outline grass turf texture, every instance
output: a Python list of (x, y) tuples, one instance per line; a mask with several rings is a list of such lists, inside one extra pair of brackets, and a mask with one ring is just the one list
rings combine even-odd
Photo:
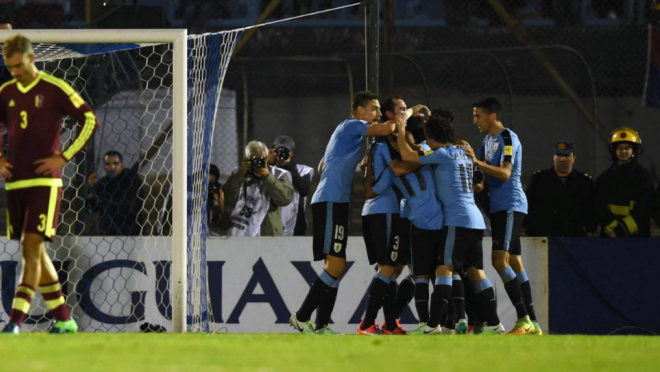
[(66, 335), (29, 334), (25, 333), (18, 336), (0, 334), (0, 371), (34, 371), (256, 371), (414, 371), (418, 370), (527, 372), (534, 371), (660, 371), (660, 337), (628, 336), (542, 336), (421, 336), (417, 337), (391, 336), (374, 337), (350, 335), (343, 336), (265, 335), (187, 334), (183, 335), (163, 334), (88, 334)]

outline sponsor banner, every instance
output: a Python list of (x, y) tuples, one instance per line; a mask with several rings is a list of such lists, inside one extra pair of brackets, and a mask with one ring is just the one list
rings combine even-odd
[[(47, 249), (62, 271), (61, 280), (66, 280), (67, 303), (74, 309), (73, 313), (84, 331), (134, 332), (139, 330), (139, 325), (145, 322), (170, 328), (171, 310), (170, 294), (171, 242), (168, 238), (157, 237), (125, 238), (80, 237), (63, 239)], [(288, 323), (289, 315), (298, 309), (308, 291), (309, 286), (323, 266), (321, 262), (312, 262), (311, 237), (265, 238), (210, 238), (207, 242), (210, 305), (214, 322), (211, 329), (235, 333), (282, 333), (293, 332)], [(348, 269), (340, 285), (337, 302), (332, 318), (334, 330), (349, 333), (354, 332), (364, 312), (367, 287), (375, 273), (374, 267), (368, 264), (363, 239), (359, 237), (350, 237), (348, 241)], [(545, 330), (548, 323), (548, 287), (547, 240), (542, 238), (522, 238), (523, 258), (532, 285), (536, 312)], [(2, 273), (2, 290), (0, 294), (0, 320), (6, 321), (20, 271), (20, 253), (16, 242), (3, 241), (5, 249), (0, 251), (0, 269)], [(484, 238), (484, 252), (486, 271), (495, 288), (498, 299), (498, 311), (506, 328), (510, 329), (515, 321), (515, 311), (507, 296), (501, 281), (489, 263), (491, 239)], [(33, 301), (32, 315), (25, 328), (44, 329), (48, 324), (43, 299)], [(413, 302), (404, 313), (401, 321), (411, 329), (417, 321)], [(402, 277), (409, 272), (405, 268)]]

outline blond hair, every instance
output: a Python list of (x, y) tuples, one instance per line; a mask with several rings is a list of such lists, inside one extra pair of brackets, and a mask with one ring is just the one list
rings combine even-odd
[(31, 41), (26, 37), (20, 34), (18, 34), (13, 36), (6, 40), (3, 46), (3, 57), (6, 59), (12, 56), (13, 54), (18, 53), (26, 54), (30, 55), (34, 55), (34, 53)]

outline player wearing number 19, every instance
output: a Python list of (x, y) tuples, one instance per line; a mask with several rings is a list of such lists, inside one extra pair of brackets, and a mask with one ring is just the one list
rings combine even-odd
[[(9, 321), (2, 332), (18, 334), (23, 321), (29, 310), (32, 298), (38, 286), (55, 321), (50, 330), (51, 333), (77, 333), (77, 325), (70, 316), (60, 285), (57, 273), (45, 249), (44, 241), (52, 241), (56, 232), (62, 184), (61, 175), (63, 166), (80, 151), (92, 137), (98, 125), (97, 120), (91, 109), (71, 86), (62, 80), (38, 70), (34, 63), (35, 57), (30, 40), (21, 35), (14, 35), (3, 44), (3, 55), (6, 67), (14, 78), (0, 87), (0, 120), (8, 129), (9, 153), (0, 155), (0, 174), (6, 182), (8, 212), (7, 233), (9, 239), (20, 239), (23, 262), (22, 275), (13, 302)], [(75, 118), (79, 125), (77, 137), (65, 151), (61, 152), (60, 136), (62, 118), (67, 115)]]
[[(321, 179), (317, 189), (312, 198), (312, 212), (314, 228), (313, 235), (313, 251), (315, 260), (325, 260), (324, 268), (312, 285), (299, 310), (291, 316), (290, 323), (293, 328), (303, 333), (332, 334), (335, 333), (327, 326), (335, 303), (339, 283), (346, 266), (346, 247), (348, 234), (349, 208), (349, 197), (353, 179), (360, 156), (360, 151), (364, 136), (373, 136), (382, 137), (390, 135), (394, 129), (394, 121), (376, 123), (381, 116), (379, 100), (376, 94), (369, 92), (360, 92), (355, 94), (352, 103), (352, 118), (347, 119), (338, 125), (331, 137), (319, 166)], [(421, 110), (424, 106), (416, 106), (399, 115), (406, 118)], [(310, 320), (311, 313), (318, 308), (317, 324), (314, 326)]]

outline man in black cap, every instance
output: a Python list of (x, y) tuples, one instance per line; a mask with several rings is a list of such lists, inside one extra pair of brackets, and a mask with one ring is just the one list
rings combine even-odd
[(286, 206), (282, 207), (282, 216), (284, 228), (283, 236), (302, 236), (306, 235), (307, 223), (305, 209), (306, 211), (307, 198), (311, 185), (314, 172), (313, 168), (306, 165), (296, 164), (293, 160), (295, 142), (291, 137), (284, 135), (276, 137), (270, 150), (268, 160), (269, 165), (277, 166), (290, 172), (293, 178), (294, 196), (292, 202)]
[(528, 214), (523, 224), (528, 236), (583, 237), (595, 231), (597, 224), (594, 206), (595, 189), (590, 176), (573, 168), (576, 156), (573, 144), (567, 141), (558, 141), (555, 146), (553, 160), (554, 166), (549, 169), (535, 172), (526, 190), (529, 206)]

